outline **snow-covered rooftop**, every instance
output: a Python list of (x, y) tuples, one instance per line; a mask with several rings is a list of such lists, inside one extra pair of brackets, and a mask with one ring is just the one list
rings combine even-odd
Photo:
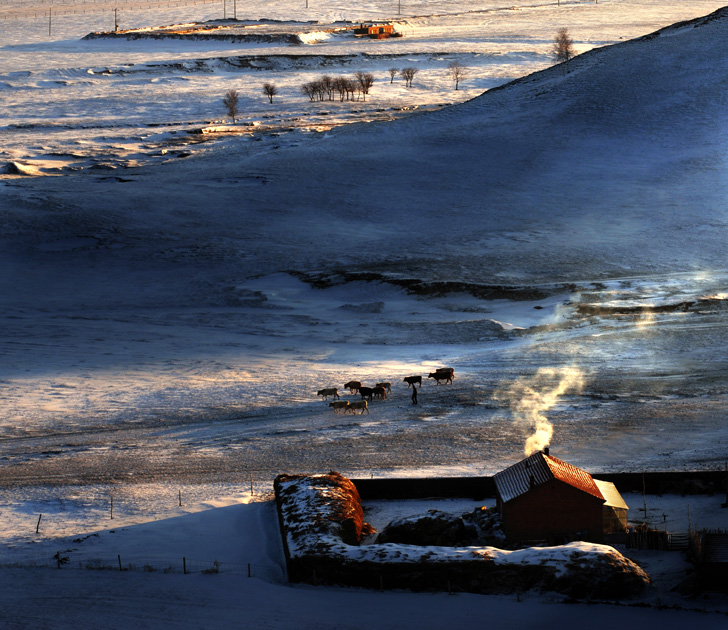
[(498, 473), (494, 477), (497, 490), (503, 502), (507, 502), (526, 493), (532, 488), (555, 479), (563, 482), (599, 499), (605, 500), (599, 488), (590, 474), (579, 468), (541, 451), (537, 451), (528, 457)]

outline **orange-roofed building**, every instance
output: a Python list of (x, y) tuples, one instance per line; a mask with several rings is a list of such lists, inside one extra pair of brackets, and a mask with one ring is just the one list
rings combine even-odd
[[(545, 541), (549, 543), (560, 543), (575, 540), (598, 542), (603, 540), (605, 532), (613, 528), (605, 520), (607, 500), (591, 475), (585, 471), (554, 457), (546, 450), (537, 452), (494, 476), (497, 493), (497, 504), (507, 538), (514, 542)], [(624, 508), (624, 518), (626, 526), (626, 504), (622, 501)], [(608, 503), (614, 503), (615, 496)]]

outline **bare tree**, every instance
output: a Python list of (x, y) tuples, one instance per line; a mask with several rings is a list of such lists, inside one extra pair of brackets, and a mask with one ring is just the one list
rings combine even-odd
[(263, 92), (268, 98), (270, 103), (273, 104), (273, 97), (278, 94), (278, 90), (275, 84), (267, 82), (263, 84)]
[(324, 101), (328, 93), (328, 89), (326, 85), (323, 80), (319, 79), (320, 80), (314, 81), (314, 86), (318, 100), (320, 101)]
[(347, 100), (354, 100), (354, 95), (357, 88), (357, 84), (355, 80), (348, 78), (344, 78), (345, 83), (344, 83), (347, 93)]
[(326, 90), (321, 80), (317, 80), (306, 83), (300, 87), (302, 91), (312, 102), (316, 100), (323, 101), (326, 94)]
[(333, 81), (333, 88), (339, 95), (340, 102), (342, 102), (350, 97), (355, 90), (352, 80), (346, 77), (341, 76), (335, 78)]
[(388, 70), (390, 77), (390, 84), (394, 82), (393, 81), (395, 77), (399, 72), (400, 71), (396, 68), (391, 68)]
[(307, 82), (301, 86), (301, 90), (303, 94), (309, 97), (310, 101), (314, 102), (315, 98), (315, 91), (314, 87), (313, 82)]
[(557, 63), (565, 63), (567, 69), (569, 60), (575, 56), (573, 41), (569, 36), (568, 29), (564, 27), (559, 29), (557, 32), (552, 50), (552, 53)]
[(334, 85), (334, 80), (331, 76), (327, 75), (323, 75), (320, 80), (321, 85), (325, 92), (328, 96), (328, 100), (333, 100), (335, 90)]
[(448, 70), (451, 78), (455, 84), (455, 89), (458, 90), (459, 88), (459, 83), (467, 74), (467, 69), (458, 62), (460, 61), (452, 61), (448, 66)]
[(408, 67), (401, 70), (401, 75), (405, 81), (406, 87), (411, 87), (414, 77), (418, 71), (418, 69), (413, 67)]
[(229, 89), (225, 94), (223, 100), (223, 104), (228, 114), (231, 118), (234, 125), (239, 111), (239, 96), (237, 91), (233, 89)]
[(366, 100), (366, 96), (369, 92), (371, 87), (375, 81), (374, 77), (371, 73), (367, 73), (362, 71), (357, 71), (354, 76), (358, 85), (359, 90), (362, 94), (364, 102)]

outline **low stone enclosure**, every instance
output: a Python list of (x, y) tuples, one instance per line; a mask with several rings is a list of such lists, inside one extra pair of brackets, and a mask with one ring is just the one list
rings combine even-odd
[[(290, 581), (381, 589), (486, 593), (517, 593), (533, 590), (563, 594), (567, 597), (597, 599), (623, 599), (639, 595), (651, 581), (640, 567), (609, 546), (593, 543), (577, 542), (555, 547), (537, 547), (509, 550), (491, 546), (426, 546), (390, 542), (361, 545), (362, 536), (372, 530), (365, 522), (358, 486), (367, 492), (367, 498), (416, 498), (438, 496), (484, 498), (492, 495), (488, 490), (489, 478), (470, 478), (460, 485), (454, 479), (416, 480), (376, 480), (377, 484), (352, 481), (335, 472), (318, 475), (279, 475), (274, 483), (279, 520)], [(372, 492), (375, 485), (382, 490), (376, 497)], [(408, 486), (411, 492), (400, 494)]]

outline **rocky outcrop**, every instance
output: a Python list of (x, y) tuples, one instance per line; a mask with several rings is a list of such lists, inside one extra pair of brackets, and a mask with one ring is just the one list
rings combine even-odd
[(17, 162), (10, 162), (0, 169), (0, 173), (5, 174), (25, 176), (40, 176), (44, 174), (41, 171), (35, 167)]

